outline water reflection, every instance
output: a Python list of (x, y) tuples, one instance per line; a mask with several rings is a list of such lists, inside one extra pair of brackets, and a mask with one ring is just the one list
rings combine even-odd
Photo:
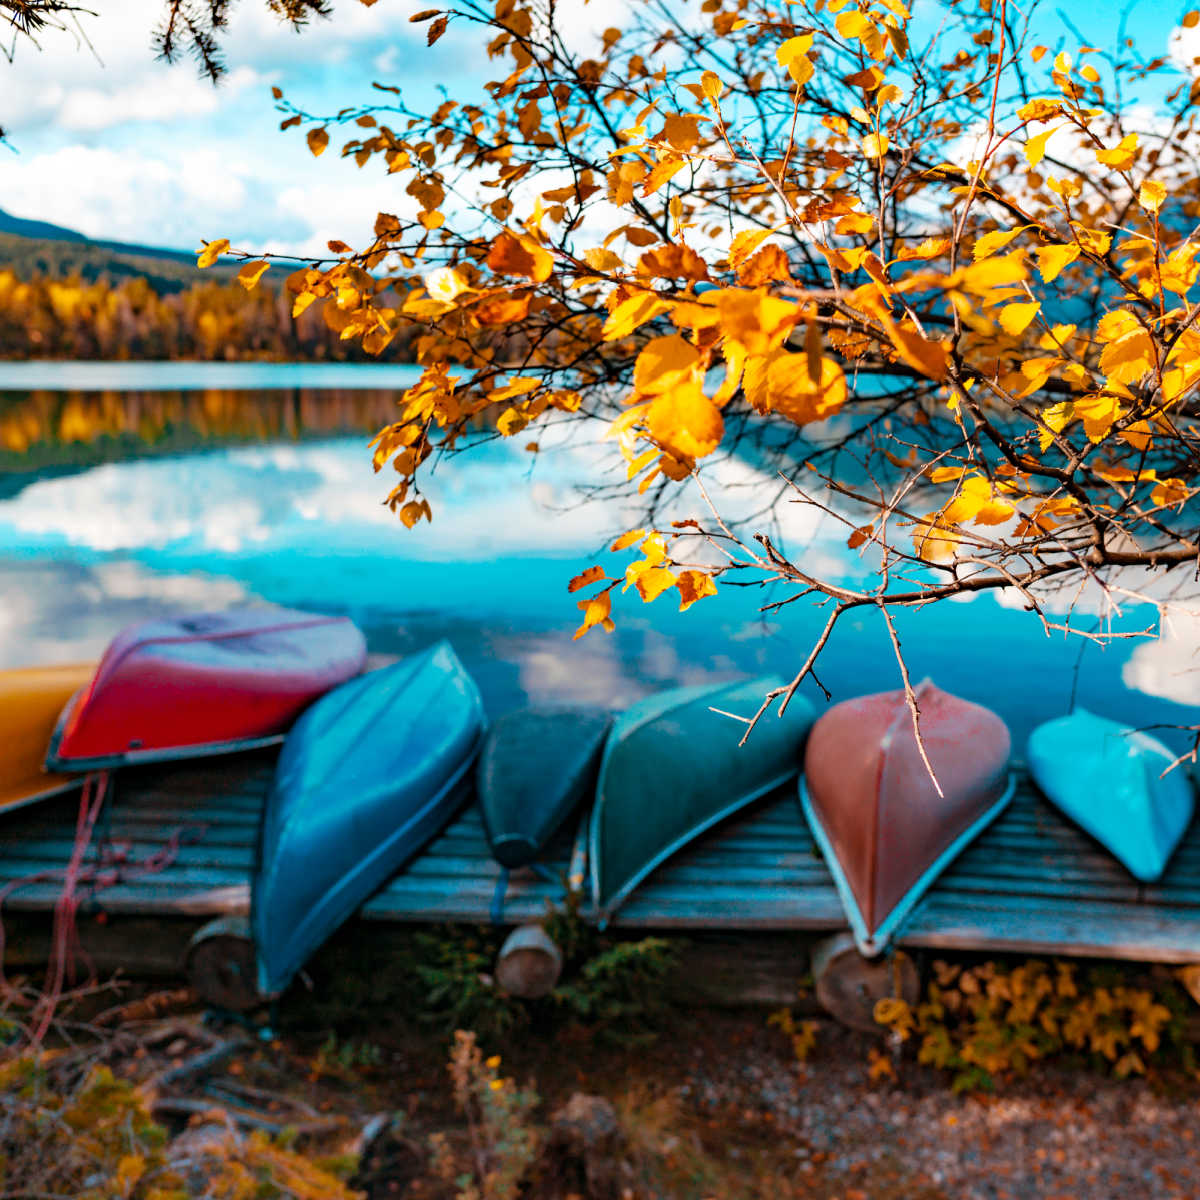
[[(729, 587), (681, 615), (670, 595), (644, 606), (632, 592), (616, 600), (617, 633), (571, 640), (578, 615), (564, 585), (574, 570), (597, 560), (618, 571), (625, 556), (604, 557), (603, 544), (624, 523), (620, 513), (581, 503), (570, 482), (595, 470), (594, 451), (563, 446), (532, 458), (510, 443), (491, 442), (468, 460), (450, 459), (437, 468), (434, 524), (406, 534), (379, 503), (387, 484), (370, 473), (361, 437), (104, 464), (64, 476), (40, 477), (0, 504), (0, 666), (69, 660), (96, 654), (116, 629), (135, 619), (257, 600), (350, 615), (365, 629), (372, 651), (404, 655), (447, 635), (478, 680), (493, 715), (524, 702), (625, 705), (659, 687), (768, 671), (787, 674), (801, 663), (826, 616), (811, 600), (791, 605), (764, 622), (755, 611), (771, 595)], [(910, 671), (1002, 712), (1020, 749), (1032, 725), (1067, 711), (1078, 665), (1078, 699), (1099, 713), (1137, 724), (1190, 723), (1200, 694), (1200, 620), (1175, 618), (1162, 639), (1100, 647), (1044, 635), (1035, 617), (989, 596), (901, 615), (898, 625)], [(836, 699), (898, 684), (896, 661), (878, 613), (864, 611), (850, 615), (829, 644), (820, 677)], [(844, 530), (791, 505), (779, 533), (791, 551), (848, 580), (861, 579), (870, 568), (844, 548)], [(1153, 607), (1131, 605), (1116, 627), (1142, 628), (1155, 619)], [(726, 484), (755, 482), (751, 468), (730, 463)]]

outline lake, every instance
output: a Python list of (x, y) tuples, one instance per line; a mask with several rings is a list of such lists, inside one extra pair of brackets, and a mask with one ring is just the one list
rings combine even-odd
[[(407, 532), (382, 505), (392, 472), (372, 473), (366, 440), (394, 414), (394, 390), (414, 378), (414, 367), (272, 364), (4, 363), (0, 365), (0, 667), (79, 660), (98, 655), (117, 630), (132, 621), (183, 611), (268, 602), (351, 616), (364, 629), (372, 652), (405, 655), (446, 636), (478, 680), (492, 715), (526, 703), (622, 706), (666, 686), (798, 669), (825, 619), (820, 607), (805, 600), (763, 620), (758, 607), (783, 593), (728, 587), (681, 615), (671, 592), (647, 606), (632, 591), (614, 600), (615, 633), (571, 638), (580, 618), (566, 582), (595, 561), (618, 573), (629, 558), (603, 548), (630, 524), (626, 514), (583, 502), (575, 485), (614, 465), (615, 452), (546, 439), (536, 458), (515, 443), (492, 442), (440, 463), (430, 483), (435, 522)], [(1038, 620), (1011, 600), (986, 595), (898, 615), (897, 622), (911, 673), (998, 710), (1010, 725), (1018, 751), (1033, 725), (1067, 711), (1077, 675), (1077, 700), (1098, 713), (1137, 725), (1193, 723), (1200, 694), (1200, 620), (1177, 617), (1166, 636), (1095, 645), (1044, 633)], [(900, 685), (894, 656), (879, 614), (865, 611), (842, 621), (827, 650), (819, 674), (835, 700)], [(864, 580), (868, 568), (844, 546), (845, 528), (788, 508), (780, 526), (786, 550), (848, 580)], [(735, 504), (755, 475), (752, 467), (729, 465), (713, 481)], [(1154, 626), (1154, 606), (1130, 604), (1115, 627), (1129, 632)], [(702, 515), (698, 496), (685, 494), (673, 516)], [(1085, 596), (1075, 622), (1091, 629)], [(820, 692), (807, 682), (804, 690), (823, 708)]]

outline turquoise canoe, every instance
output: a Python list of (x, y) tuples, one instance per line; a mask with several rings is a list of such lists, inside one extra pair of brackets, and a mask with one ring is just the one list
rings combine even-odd
[(674, 689), (642, 700), (616, 719), (602, 758), (589, 832), (589, 865), (593, 902), (605, 922), (640, 882), (673, 853), (724, 818), (798, 775), (805, 736), (815, 716), (811, 704), (795, 695), (782, 719), (772, 709), (762, 717), (744, 748), (737, 745), (747, 730), (744, 724), (712, 709), (747, 717), (756, 712), (766, 692), (783, 685), (783, 680), (771, 677), (742, 682)]
[(258, 959), (258, 987), (263, 997), (280, 993), (312, 953), (382, 885), (441, 829), (469, 794), (470, 770), (487, 725), (479, 691), (448, 643), (442, 641), (424, 653), (359, 677), (327, 694), (304, 713), (286, 739), (265, 810), (259, 868), (252, 892), (251, 918)]
[(612, 719), (608, 712), (519, 710), (501, 717), (490, 727), (477, 763), (476, 790), (485, 830), (494, 859), (506, 868), (519, 868), (535, 861), (547, 843), (594, 788), (601, 755)]
[(1150, 883), (1160, 878), (1193, 817), (1194, 791), (1182, 766), (1165, 775), (1161, 774), (1177, 757), (1156, 738), (1078, 708), (1070, 715), (1040, 725), (1029, 738), (1027, 753), (1029, 768), (1036, 783), (1051, 802), (1110, 851), (1139, 880)]

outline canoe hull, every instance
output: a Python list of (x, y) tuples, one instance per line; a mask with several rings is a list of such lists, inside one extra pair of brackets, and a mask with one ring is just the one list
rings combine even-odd
[(511, 870), (532, 863), (557, 831), (594, 788), (602, 750), (613, 720), (608, 713), (581, 711), (548, 712), (523, 709), (500, 718), (489, 730), (479, 757), (476, 774), (477, 793), (486, 834), (495, 860)]
[[(806, 752), (800, 805), (830, 868), (861, 953), (880, 954), (918, 900), (947, 865), (1006, 806), (1015, 785), (1007, 766), (1011, 739), (1001, 719), (988, 710), (947, 694), (925, 681), (917, 690), (923, 757), (903, 690), (856, 698), (833, 707), (814, 726)], [(936, 786), (924, 759), (926, 755), (937, 779)]]
[(15, 669), (0, 673), (0, 814), (77, 787), (80, 779), (68, 775), (47, 773), (42, 766), (52, 733), (63, 709), (74, 693), (87, 684), (96, 668), (94, 664)]
[(416, 855), (456, 812), (469, 793), (470, 772), (487, 724), (478, 690), (447, 642), (423, 654), (348, 682), (316, 702), (298, 721), (284, 744), (264, 815), (259, 871), (253, 885), (251, 917), (258, 955), (258, 982), (262, 995), (279, 994), (310, 955), (395, 872)]
[(746, 725), (711, 709), (748, 716), (757, 710), (765, 694), (783, 682), (773, 677), (732, 684), (675, 689), (646, 699), (617, 718), (605, 748), (589, 832), (589, 865), (593, 902), (605, 922), (639, 883), (677, 850), (730, 815), (794, 778), (799, 770), (804, 739), (813, 718), (813, 709), (803, 697), (794, 697), (783, 719), (767, 713), (745, 747), (738, 748)]
[(1139, 880), (1152, 883), (1160, 878), (1192, 819), (1195, 803), (1193, 789), (1181, 766), (1160, 778), (1161, 774), (1176, 758), (1158, 739), (1080, 709), (1070, 715), (1041, 725), (1030, 736), (1027, 755), (1031, 774), (1041, 790), (1056, 807), (1098, 841)]
[(109, 646), (90, 683), (71, 699), (54, 732), (45, 763), (51, 770), (89, 770), (231, 752), (277, 742), (304, 708), (332, 687), (360, 673), (366, 659), (363, 635), (346, 619), (279, 609), (243, 609), (143, 624), (123, 631)]

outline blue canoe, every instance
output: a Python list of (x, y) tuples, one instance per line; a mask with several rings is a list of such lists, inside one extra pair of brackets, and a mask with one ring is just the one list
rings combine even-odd
[(479, 691), (448, 643), (442, 641), (424, 653), (360, 677), (327, 694), (304, 712), (285, 741), (264, 815), (259, 872), (254, 883), (251, 921), (257, 950), (259, 992), (266, 997), (280, 993), (307, 959), (358, 907), (442, 828), (469, 793), (470, 768), (487, 726)]
[(765, 694), (784, 682), (770, 677), (743, 682), (673, 689), (650, 697), (631, 707), (615, 721), (602, 758), (589, 834), (589, 859), (593, 900), (604, 922), (643, 879), (674, 852), (729, 815), (798, 775), (805, 737), (814, 717), (813, 707), (802, 697), (794, 695), (783, 719), (776, 715), (774, 705), (762, 718), (745, 747), (738, 747), (747, 726), (712, 709), (747, 717), (757, 710)]
[(1027, 753), (1029, 767), (1034, 780), (1052, 803), (1110, 851), (1138, 879), (1148, 883), (1159, 879), (1191, 820), (1194, 807), (1193, 789), (1181, 766), (1166, 775), (1161, 774), (1177, 758), (1165, 745), (1148, 735), (1078, 708), (1070, 715), (1040, 725), (1030, 736)]

